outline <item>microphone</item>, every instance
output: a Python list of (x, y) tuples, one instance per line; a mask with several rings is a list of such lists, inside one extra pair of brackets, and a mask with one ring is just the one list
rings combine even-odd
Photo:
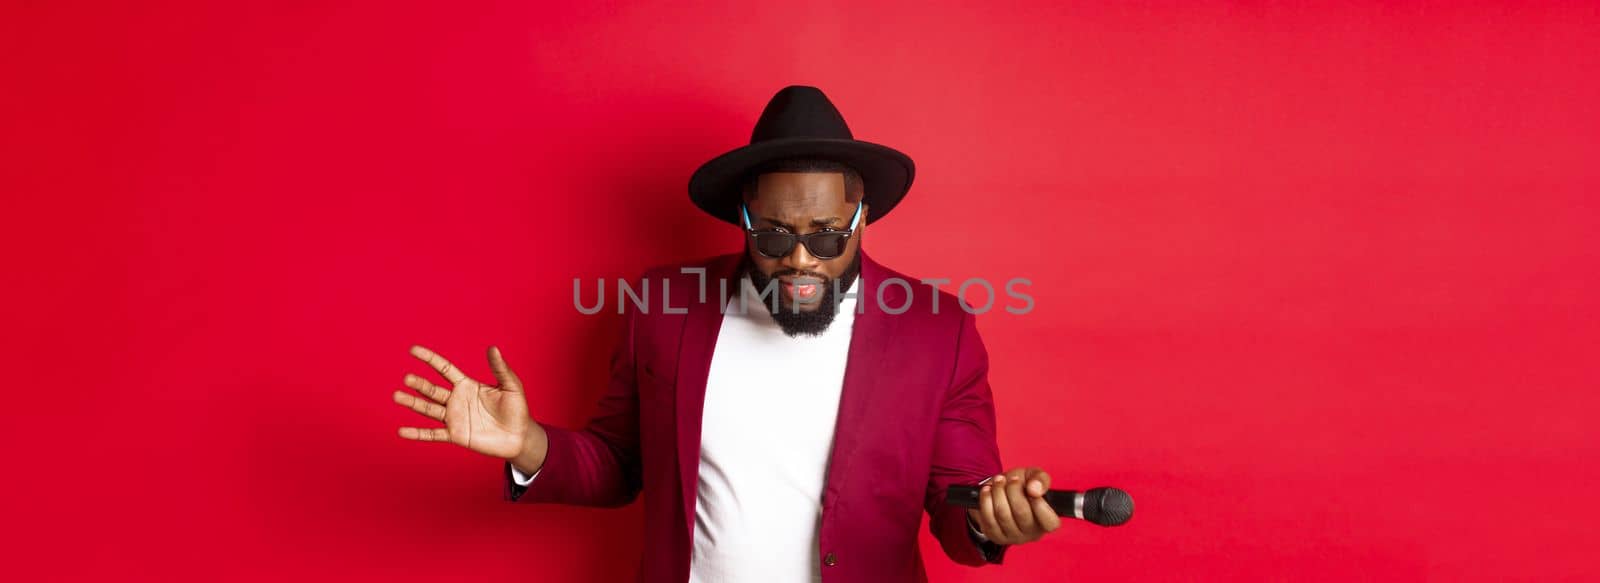
[[(1134, 509), (1133, 500), (1124, 490), (1111, 487), (1098, 487), (1081, 492), (1067, 490), (1048, 490), (1043, 497), (1047, 504), (1060, 516), (1079, 519), (1104, 527), (1119, 526), (1130, 520)], [(946, 503), (967, 508), (979, 508), (982, 483), (978, 485), (949, 485)]]

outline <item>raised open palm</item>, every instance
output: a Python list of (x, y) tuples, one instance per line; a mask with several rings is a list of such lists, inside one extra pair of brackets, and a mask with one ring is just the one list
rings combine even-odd
[(410, 353), (430, 366), (452, 384), (448, 390), (414, 374), (406, 374), (404, 384), (420, 393), (426, 399), (401, 391), (395, 391), (393, 398), (395, 402), (433, 420), (444, 422), (445, 428), (400, 427), (399, 434), (402, 438), (420, 441), (450, 442), (483, 454), (509, 459), (523, 454), (529, 433), (536, 430), (529, 416), (522, 384), (506, 363), (496, 347), (488, 348), (488, 361), (500, 386), (488, 386), (469, 377), (443, 357), (424, 347), (412, 346)]

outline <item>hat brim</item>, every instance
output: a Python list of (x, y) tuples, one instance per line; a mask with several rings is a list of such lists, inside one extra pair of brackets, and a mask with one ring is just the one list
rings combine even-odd
[(860, 140), (824, 138), (782, 138), (763, 141), (727, 152), (707, 162), (695, 171), (689, 182), (690, 199), (700, 208), (718, 219), (741, 226), (738, 210), (742, 197), (740, 190), (744, 179), (749, 171), (766, 162), (789, 157), (811, 157), (832, 160), (849, 165), (861, 174), (864, 188), (863, 200), (868, 210), (864, 222), (871, 223), (882, 218), (904, 198), (914, 178), (915, 166), (909, 157), (893, 148)]

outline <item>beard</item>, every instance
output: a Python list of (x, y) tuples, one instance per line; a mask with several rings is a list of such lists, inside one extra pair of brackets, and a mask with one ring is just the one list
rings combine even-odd
[[(847, 267), (836, 280), (820, 273), (781, 268), (770, 275), (762, 273), (746, 254), (743, 259), (743, 270), (751, 279), (759, 295), (770, 289), (777, 301), (759, 301), (760, 308), (767, 310), (786, 335), (792, 337), (800, 335), (816, 336), (824, 332), (834, 320), (839, 306), (839, 297), (852, 286), (859, 275), (861, 256), (858, 249)], [(820, 281), (822, 292), (819, 299), (803, 303), (815, 304), (815, 308), (807, 310), (787, 299), (780, 289), (780, 284), (776, 279), (783, 276), (795, 276), (812, 278)]]

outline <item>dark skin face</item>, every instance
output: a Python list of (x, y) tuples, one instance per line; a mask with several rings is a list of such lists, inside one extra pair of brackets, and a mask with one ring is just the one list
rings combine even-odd
[[(847, 200), (843, 174), (823, 172), (778, 172), (759, 175), (755, 193), (746, 200), (754, 230), (779, 229), (794, 233), (803, 234), (826, 230), (847, 231), (857, 203)], [(820, 275), (832, 281), (840, 277), (857, 254), (866, 228), (865, 216), (868, 210), (863, 204), (862, 218), (848, 242), (845, 252), (837, 258), (825, 260), (814, 257), (803, 244), (797, 244), (786, 257), (766, 258), (747, 243), (746, 253), (756, 269), (784, 284), (804, 284)], [(786, 310), (791, 308), (800, 292), (788, 285), (782, 285), (779, 291), (780, 304)], [(813, 300), (818, 295), (799, 302), (801, 312), (819, 309), (820, 305)]]

